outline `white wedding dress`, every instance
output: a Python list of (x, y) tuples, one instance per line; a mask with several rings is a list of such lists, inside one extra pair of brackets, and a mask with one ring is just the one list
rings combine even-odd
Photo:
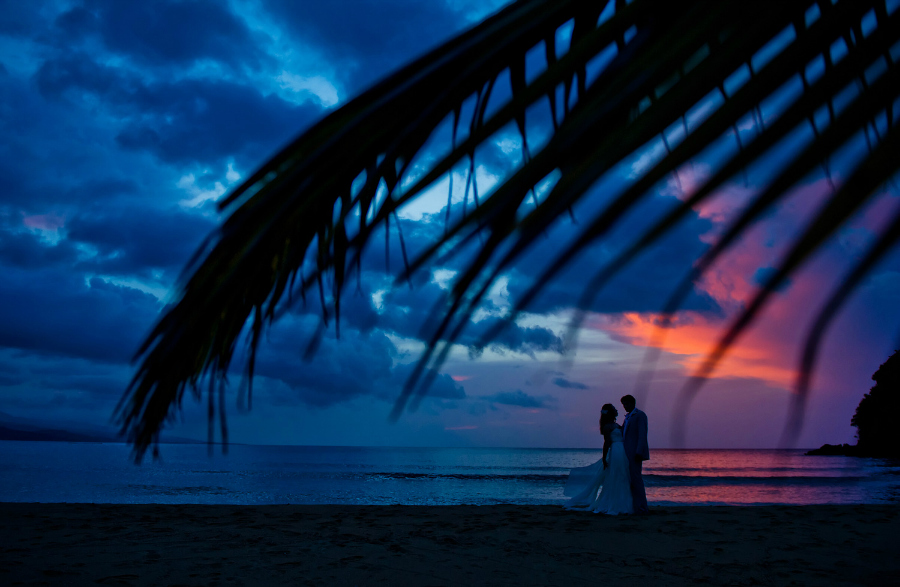
[(630, 487), (630, 473), (628, 460), (624, 450), (622, 430), (617, 427), (610, 432), (611, 445), (607, 454), (608, 466), (604, 467), (602, 458), (589, 466), (572, 469), (568, 478), (564, 494), (571, 498), (565, 505), (566, 509), (583, 510), (613, 515), (633, 513), (633, 505)]

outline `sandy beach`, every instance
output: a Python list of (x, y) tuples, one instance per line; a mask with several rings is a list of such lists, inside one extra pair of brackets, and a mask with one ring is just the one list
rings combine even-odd
[(469, 584), (549, 585), (685, 585), (697, 582), (721, 585), (900, 585), (900, 506), (655, 507), (646, 517), (609, 517), (565, 511), (555, 506), (241, 506), (40, 504), (0, 503), (0, 584), (100, 585), (347, 584), (436, 585)]

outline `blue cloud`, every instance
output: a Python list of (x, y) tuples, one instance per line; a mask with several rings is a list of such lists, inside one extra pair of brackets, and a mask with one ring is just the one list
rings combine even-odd
[(589, 386), (577, 381), (573, 381), (566, 379), (562, 377), (557, 377), (552, 380), (553, 384), (561, 388), (568, 389), (578, 389), (580, 390), (589, 389)]
[(152, 152), (164, 162), (181, 164), (194, 163), (212, 164), (228, 159), (237, 159), (242, 166), (253, 167), (306, 127), (323, 111), (311, 103), (296, 106), (274, 95), (265, 95), (252, 86), (229, 81), (189, 79), (147, 82), (132, 73), (98, 63), (85, 54), (75, 54), (45, 61), (35, 75), (37, 86), (46, 98), (81, 100), (84, 92), (94, 94), (116, 118), (119, 130), (115, 140), (126, 149)]
[[(331, 332), (325, 335), (311, 361), (303, 361), (300, 357), (318, 318), (313, 316), (289, 317), (274, 327), (267, 338), (266, 344), (260, 346), (257, 358), (256, 373), (259, 377), (258, 385), (279, 403), (295, 405), (302, 404), (319, 407), (325, 407), (363, 396), (372, 396), (390, 402), (397, 398), (413, 368), (412, 364), (398, 362), (400, 354), (391, 340), (379, 330), (367, 333), (350, 328), (342, 328), (341, 339), (336, 339)], [(466, 397), (463, 387), (445, 374), (438, 374), (428, 392), (428, 397), (445, 400), (460, 400)], [(242, 351), (235, 358), (235, 375), (242, 366), (244, 358)], [(280, 381), (282, 386), (271, 384)]]
[(159, 66), (190, 65), (201, 60), (219, 61), (233, 66), (244, 65), (258, 69), (267, 58), (257, 46), (245, 22), (227, 10), (224, 4), (205, 0), (196, 0), (189, 2), (146, 2), (123, 0), (88, 0), (81, 6), (77, 6), (59, 16), (55, 23), (70, 45), (90, 35), (97, 35), (109, 51), (131, 57), (139, 63)]
[(91, 108), (62, 99), (63, 86), (51, 83), (46, 88), (48, 99), (41, 91), (37, 78), (24, 78), (17, 75), (0, 75), (0, 89), (5, 107), (0, 109), (0, 124), (4, 131), (0, 140), (0, 149), (15, 156), (0, 157), (0, 208), (16, 207), (24, 212), (45, 213), (49, 207), (70, 208), (87, 203), (94, 204), (143, 195), (143, 190), (153, 189), (158, 198), (171, 191), (160, 185), (163, 175), (152, 165), (120, 150), (113, 140), (115, 131), (110, 132), (109, 119), (91, 114)]
[[(694, 261), (707, 247), (700, 238), (712, 228), (709, 221), (691, 213), (657, 245), (646, 250), (609, 283), (595, 298), (589, 309), (603, 313), (659, 311), (678, 284), (690, 270)], [(531, 312), (546, 313), (575, 306), (592, 276), (611, 260), (617, 252), (633, 242), (653, 220), (676, 204), (674, 199), (655, 196), (649, 198), (623, 219), (623, 223), (602, 243), (589, 246), (551, 281), (528, 308)], [(511, 274), (508, 289), (513, 300), (521, 296), (544, 269), (554, 263), (559, 252), (597, 211), (597, 204), (592, 202), (591, 209), (576, 210), (577, 225), (564, 219), (548, 231), (546, 246), (536, 245), (517, 262)], [(693, 291), (681, 308), (719, 315), (722, 308), (706, 293)]]
[(46, 27), (46, 23), (42, 15), (42, 6), (36, 2), (25, 2), (5, 1), (0, 12), (0, 34), (16, 37), (34, 35)]
[(357, 92), (384, 74), (405, 64), (418, 55), (448, 39), (468, 24), (464, 14), (452, 9), (448, 3), (435, 1), (423, 2), (404, 0), (336, 0), (326, 3), (283, 0), (265, 0), (264, 5), (269, 12), (292, 33), (298, 42), (311, 45), (324, 52), (328, 61), (351, 88)]
[(265, 96), (254, 88), (227, 82), (185, 81), (148, 87), (142, 99), (134, 102), (143, 114), (143, 121), (127, 124), (117, 138), (119, 144), (128, 149), (150, 151), (164, 161), (174, 163), (210, 163), (231, 158), (237, 159), (244, 167), (253, 167), (309, 125), (321, 112), (320, 108), (309, 103), (299, 106), (293, 105), (274, 95)]
[(211, 219), (182, 209), (124, 208), (109, 210), (94, 207), (80, 212), (67, 225), (67, 243), (92, 246), (96, 251), (96, 255), (77, 264), (79, 269), (111, 275), (124, 275), (150, 277), (152, 270), (165, 270), (171, 283), (207, 234), (213, 231), (215, 224)]
[(0, 231), (0, 264), (27, 269), (33, 269), (55, 265), (71, 264), (75, 262), (78, 252), (76, 248), (68, 241), (63, 241), (53, 244), (44, 244), (37, 235), (27, 232)]
[(513, 391), (501, 392), (487, 396), (482, 396), (478, 399), (484, 399), (491, 403), (507, 405), (526, 408), (549, 409), (549, 404), (554, 402), (554, 398), (549, 396), (539, 397), (532, 396), (527, 394), (521, 390), (518, 389)]
[[(399, 287), (386, 296), (384, 307), (378, 318), (377, 324), (379, 328), (396, 333), (402, 336), (429, 340), (435, 331), (437, 325), (434, 320), (433, 310), (445, 301), (447, 292), (433, 281), (415, 286), (412, 290), (405, 287)], [(530, 355), (540, 351), (548, 351), (562, 354), (564, 350), (562, 339), (548, 328), (537, 326), (524, 327), (517, 324), (510, 324), (491, 343), (492, 348), (503, 349)], [(482, 336), (497, 325), (499, 318), (487, 318), (480, 321), (470, 323), (457, 341), (460, 345), (469, 346), (477, 344)]]
[(15, 348), (42, 355), (57, 355), (120, 363), (128, 362), (138, 347), (141, 337), (147, 333), (160, 308), (160, 304), (155, 297), (133, 288), (111, 284), (95, 277), (86, 282), (85, 277), (63, 267), (25, 270), (8, 267), (2, 267), (4, 278), (0, 283), (0, 347)]

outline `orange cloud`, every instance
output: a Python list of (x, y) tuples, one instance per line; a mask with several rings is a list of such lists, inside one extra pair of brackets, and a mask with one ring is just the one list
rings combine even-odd
[[(715, 300), (730, 318), (725, 320), (695, 312), (679, 312), (660, 343), (657, 328), (662, 316), (654, 313), (629, 313), (599, 316), (592, 326), (610, 333), (615, 339), (637, 346), (655, 346), (678, 357), (677, 361), (690, 374), (697, 369), (721, 337), (733, 317), (739, 315), (754, 297), (759, 287), (759, 272), (777, 265), (798, 231), (799, 221), (815, 209), (830, 192), (828, 181), (822, 179), (802, 186), (772, 215), (749, 229), (742, 239), (738, 242), (709, 269), (695, 287)], [(813, 316), (833, 283), (834, 268), (820, 266), (791, 277), (788, 294), (779, 293), (771, 296), (765, 310), (730, 349), (713, 374), (717, 378), (756, 378), (778, 387), (791, 389), (795, 381), (799, 348)], [(699, 215), (712, 221), (715, 228), (703, 238), (712, 243), (746, 203), (750, 190), (730, 186), (696, 209)], [(878, 214), (870, 213), (860, 224), (873, 224)], [(866, 235), (845, 234), (845, 238), (866, 241)], [(689, 184), (695, 179), (687, 177)]]
[[(723, 332), (723, 324), (718, 321), (714, 322), (695, 312), (683, 312), (678, 315), (672, 327), (667, 329), (661, 342), (656, 332), (662, 316), (655, 314), (625, 313), (614, 317), (605, 315), (594, 325), (609, 333), (618, 340), (637, 346), (655, 346), (679, 357), (678, 362), (690, 373), (698, 368)], [(753, 333), (733, 346), (712, 376), (719, 378), (731, 378), (736, 377), (761, 379), (779, 387), (789, 387), (793, 384), (796, 374), (793, 363), (785, 360), (785, 347), (780, 341), (767, 340), (766, 333)]]

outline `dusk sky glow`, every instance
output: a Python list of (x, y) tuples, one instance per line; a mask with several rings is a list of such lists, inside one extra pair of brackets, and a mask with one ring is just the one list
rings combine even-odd
[[(51, 0), (0, 4), (0, 413), (77, 430), (106, 426), (135, 369), (130, 360), (169, 300), (184, 264), (221, 220), (215, 204), (289, 140), (389, 72), (491, 14), (505, 3), (468, 0), (344, 0), (318, 3), (281, 0), (179, 1)], [(470, 249), (415, 277), (412, 288), (392, 284), (403, 263), (400, 248), (392, 241), (387, 274), (384, 247), (367, 249), (358, 288), (353, 274), (342, 311), (340, 340), (331, 327), (310, 363), (301, 357), (321, 318), (316, 299), (283, 317), (261, 344), (251, 412), (236, 408), (237, 384), (228, 392), (231, 442), (262, 444), (558, 447), (601, 446), (597, 423), (601, 405), (631, 393), (663, 304), (697, 258), (779, 165), (778, 150), (700, 207), (658, 246), (644, 253), (597, 295), (574, 347), (567, 349), (566, 332), (573, 308), (590, 276), (656, 219), (713, 174), (723, 154), (738, 148), (732, 132), (683, 170), (655, 187), (649, 198), (606, 239), (575, 259), (514, 324), (480, 354), (467, 347), (510, 308), (572, 234), (570, 220), (559, 225), (500, 280), (418, 409), (390, 424), (388, 414), (423, 346), (422, 329)], [(775, 448), (781, 435), (805, 333), (832, 289), (900, 205), (898, 187), (888, 186), (773, 298), (762, 317), (731, 351), (688, 412), (687, 448)], [(650, 391), (639, 403), (650, 419), (650, 447), (669, 447), (676, 392), (778, 261), (799, 229), (866, 148), (858, 136), (841, 155), (803, 181), (777, 211), (753, 228), (696, 286), (668, 331)], [(850, 418), (876, 370), (900, 344), (900, 251), (895, 251), (869, 276), (831, 326), (817, 368), (800, 448), (853, 440)], [(406, 247), (420, 251), (443, 232), (450, 179), (445, 177), (400, 213)], [(515, 129), (505, 128), (476, 155), (476, 183), (482, 197), (522, 162), (522, 141)], [(586, 220), (665, 151), (658, 140), (615, 169), (574, 212), (575, 222)], [(205, 407), (188, 397), (169, 433), (182, 438), (206, 439)], [(550, 133), (547, 112), (529, 111), (529, 148), (535, 152)], [(449, 149), (449, 127), (440, 129), (411, 169), (422, 174), (436, 152)], [(462, 212), (467, 165), (454, 169), (450, 217)], [(688, 126), (718, 107), (711, 95), (687, 116)], [(737, 130), (744, 144), (753, 141), (756, 123), (751, 113)], [(781, 99), (776, 95), (762, 105), (763, 123), (777, 117)], [(813, 135), (809, 130), (792, 134), (779, 149), (793, 149)], [(667, 139), (677, 144), (685, 132), (674, 124)], [(500, 103), (509, 96), (500, 83), (492, 99)], [(241, 379), (238, 355), (233, 381)], [(798, 92), (789, 82), (780, 92)], [(542, 66), (536, 57), (528, 74)]]

